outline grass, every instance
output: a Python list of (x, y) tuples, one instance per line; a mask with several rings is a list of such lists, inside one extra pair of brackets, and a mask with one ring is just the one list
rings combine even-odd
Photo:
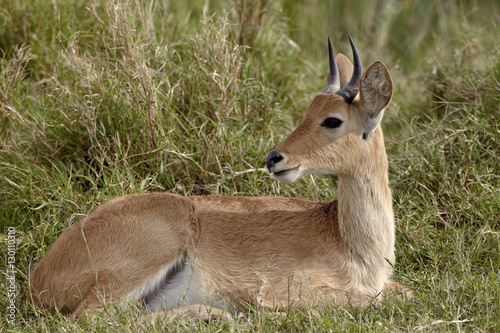
[[(0, 223), (2, 287), (0, 291), (0, 316), (7, 318), (9, 301), (14, 299), (17, 311), (13, 324), (2, 320), (1, 331), (265, 331), (498, 331), (500, 327), (500, 120), (500, 65), (498, 4), (494, 1), (421, 2), (359, 1), (355, 5), (333, 1), (261, 1), (235, 2), (103, 1), (63, 0), (50, 2), (35, 0), (29, 2), (0, 0)], [(133, 309), (106, 312), (77, 323), (56, 315), (44, 316), (25, 305), (28, 272), (65, 228), (101, 203), (119, 195), (165, 190), (180, 194), (277, 195), (330, 201), (335, 195), (335, 178), (312, 177), (290, 185), (278, 184), (262, 170), (267, 153), (298, 123), (311, 98), (323, 88), (327, 66), (325, 46), (326, 36), (331, 35), (336, 50), (346, 53), (349, 33), (355, 39), (366, 67), (379, 58), (390, 68), (396, 90), (383, 123), (389, 157), (397, 231), (395, 278), (412, 288), (416, 296), (411, 301), (387, 300), (380, 306), (363, 309), (341, 307), (334, 304), (279, 314), (248, 311), (248, 317), (229, 322), (145, 324)], [(9, 230), (15, 229), (15, 297), (9, 296)]]

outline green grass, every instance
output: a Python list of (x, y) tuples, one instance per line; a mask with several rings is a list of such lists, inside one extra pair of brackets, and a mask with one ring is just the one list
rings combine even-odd
[[(1, 331), (265, 331), (500, 331), (500, 97), (499, 4), (494, 1), (358, 1), (355, 5), (333, 1), (251, 1), (245, 2), (163, 1), (143, 2), (63, 0), (53, 2), (0, 0), (0, 242), (2, 282), (0, 305)], [(396, 89), (383, 123), (389, 157), (397, 231), (395, 279), (408, 285), (416, 295), (411, 301), (387, 300), (380, 306), (363, 309), (342, 307), (334, 304), (318, 309), (290, 310), (283, 314), (249, 311), (248, 317), (229, 322), (145, 324), (133, 309), (106, 312), (76, 323), (56, 315), (46, 317), (25, 305), (28, 272), (64, 229), (101, 203), (119, 195), (157, 191), (168, 191), (185, 195), (216, 194), (256, 196), (267, 195), (289, 196), (326, 201), (335, 197), (334, 177), (311, 177), (290, 185), (279, 184), (262, 170), (267, 153), (282, 140), (299, 121), (311, 98), (324, 87), (327, 67), (325, 41), (330, 34), (336, 50), (350, 55), (346, 36), (352, 35), (366, 66), (379, 59), (389, 67)], [(16, 317), (13, 326), (4, 320), (8, 312), (8, 227), (15, 227)]]

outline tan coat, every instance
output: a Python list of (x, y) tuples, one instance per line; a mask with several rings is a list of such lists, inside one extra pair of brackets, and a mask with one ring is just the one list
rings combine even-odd
[[(291, 198), (267, 197), (252, 198), (220, 196), (183, 197), (166, 193), (155, 193), (120, 197), (101, 205), (86, 217), (63, 232), (31, 273), (29, 300), (39, 307), (53, 309), (60, 306), (63, 312), (78, 317), (85, 310), (100, 310), (105, 303), (120, 303), (126, 300), (143, 301), (152, 311), (204, 304), (230, 310), (237, 310), (245, 302), (260, 308), (275, 309), (327, 301), (364, 304), (385, 289), (404, 288), (390, 280), (391, 266), (394, 262), (394, 222), (387, 170), (388, 166), (380, 120), (392, 94), (392, 83), (388, 70), (381, 62), (375, 62), (364, 74), (360, 81), (360, 93), (350, 105), (336, 94), (317, 94), (305, 114), (303, 122), (274, 152), (282, 158), (269, 168), (280, 181), (291, 182), (306, 174), (336, 174), (339, 180), (338, 200), (323, 203)], [(346, 84), (354, 68), (345, 56), (338, 54), (337, 59), (342, 87)], [(324, 122), (329, 117), (342, 124), (337, 128), (325, 128)]]

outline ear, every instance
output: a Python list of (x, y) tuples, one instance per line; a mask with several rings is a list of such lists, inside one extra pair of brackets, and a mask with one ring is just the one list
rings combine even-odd
[(389, 71), (382, 62), (377, 61), (368, 68), (360, 80), (360, 95), (361, 109), (366, 115), (366, 124), (364, 134), (373, 131), (379, 124), (383, 115), (383, 111), (388, 104), (392, 96), (393, 85)]
[(340, 84), (341, 82), (340, 88), (342, 88), (349, 82), (353, 72), (353, 65), (349, 59), (343, 54), (342, 53), (338, 53), (336, 57), (336, 62), (338, 67), (340, 78)]
[[(353, 65), (349, 59), (343, 54), (342, 53), (338, 53), (336, 57), (336, 61), (338, 68), (340, 79), (340, 88), (342, 88), (349, 82), (353, 72)], [(327, 76), (327, 80), (330, 74), (330, 71), (328, 71)]]

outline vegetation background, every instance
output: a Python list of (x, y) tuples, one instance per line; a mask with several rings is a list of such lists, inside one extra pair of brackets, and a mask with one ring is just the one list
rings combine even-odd
[[(91, 0), (0, 0), (0, 268), (2, 275), (0, 294), (0, 331), (259, 331), (489, 331), (500, 331), (500, 81), (500, 3), (494, 0), (397, 1), (391, 0), (330, 1), (314, 0), (153, 1)], [(325, 309), (288, 310), (284, 315), (249, 311), (247, 318), (206, 323), (163, 322), (156, 325), (140, 322), (137, 311), (109, 311), (78, 323), (57, 315), (46, 316), (25, 305), (28, 274), (61, 232), (105, 200), (121, 195), (155, 191), (168, 191), (185, 195), (214, 194), (257, 196), (272, 195), (327, 200), (335, 198), (335, 177), (311, 177), (290, 185), (279, 184), (263, 171), (266, 154), (285, 137), (298, 122), (312, 97), (324, 87), (327, 69), (326, 38), (331, 35), (336, 50), (350, 55), (348, 34), (355, 39), (365, 67), (380, 59), (390, 68), (396, 89), (383, 123), (389, 157), (397, 230), (395, 278), (412, 288), (416, 296), (408, 301), (388, 299), (381, 306), (362, 309), (330, 305)], [(17, 293), (13, 299), (8, 293), (8, 227), (16, 228), (15, 282)], [(17, 310), (14, 325), (5, 320), (12, 298)]]

